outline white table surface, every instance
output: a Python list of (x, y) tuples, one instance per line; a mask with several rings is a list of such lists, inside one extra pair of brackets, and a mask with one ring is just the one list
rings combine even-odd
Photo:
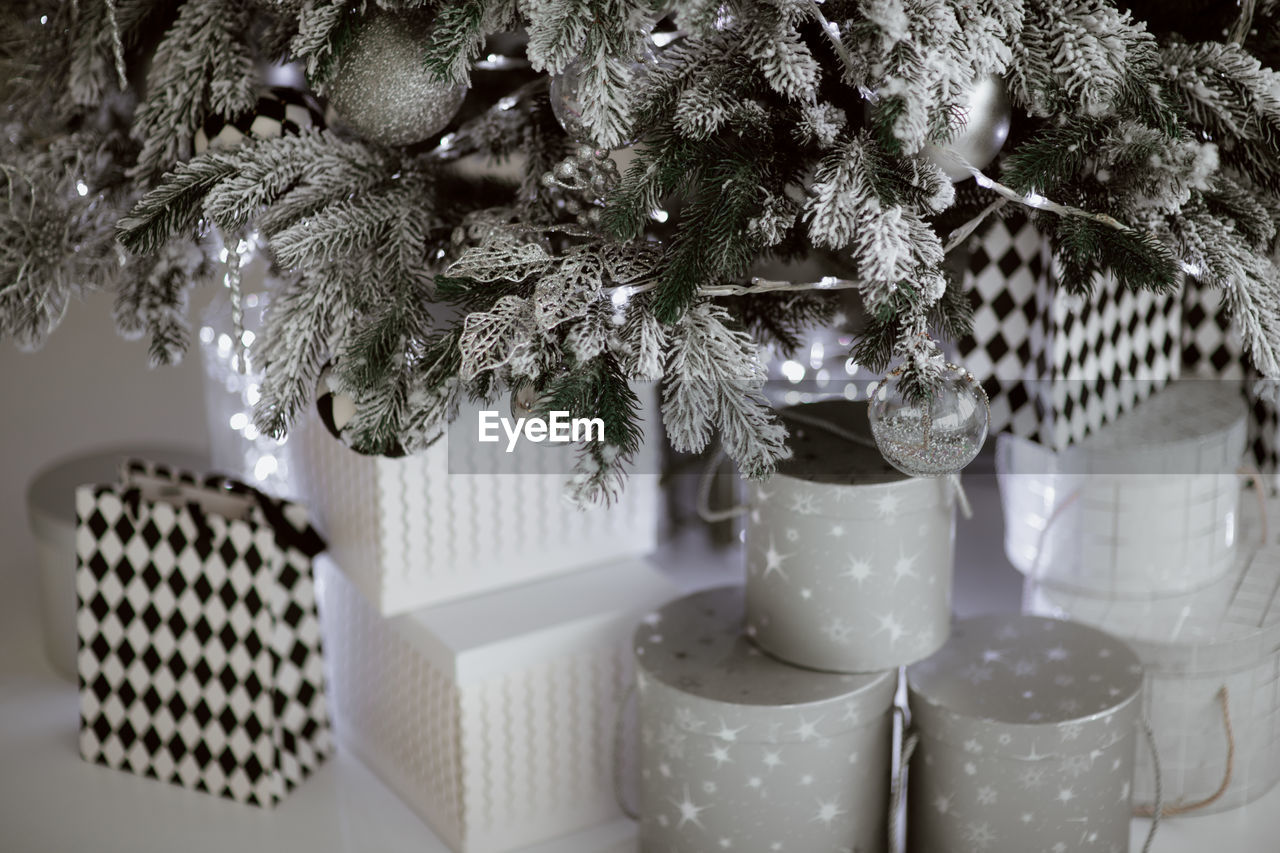
[[(33, 566), (12, 566), (0, 573), (0, 852), (11, 853), (253, 853), (444, 853), (448, 850), (398, 798), (350, 754), (340, 749), (332, 760), (272, 811), (250, 807), (81, 762), (76, 747), (77, 703), (75, 687), (56, 676), (44, 659), (39, 637), (38, 595)], [(998, 499), (993, 478), (980, 472), (966, 478), (976, 518), (959, 526), (955, 609), (960, 616), (1018, 609), (1020, 597), (1018, 574), (1003, 560)], [(1150, 853), (1264, 853), (1280, 851), (1280, 791), (1279, 787), (1251, 805), (1225, 813), (1166, 820)], [(733, 553), (708, 558), (705, 548), (683, 543), (665, 548), (659, 559), (691, 587), (735, 577)], [(635, 848), (630, 822), (621, 822), (534, 848), (539, 853), (631, 853)], [(1134, 820), (1132, 851), (1140, 851), (1149, 821)]]

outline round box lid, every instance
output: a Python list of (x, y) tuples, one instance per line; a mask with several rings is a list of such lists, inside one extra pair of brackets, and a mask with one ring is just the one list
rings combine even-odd
[[(866, 402), (829, 400), (780, 409), (779, 414), (790, 431), (789, 445), (794, 455), (780, 463), (774, 476), (748, 491), (754, 505), (774, 504), (801, 514), (846, 518), (883, 518), (887, 507), (904, 512), (949, 505), (953, 495), (949, 478), (913, 478), (897, 470), (884, 459), (871, 435)], [(831, 423), (839, 432), (827, 429), (815, 422)], [(853, 441), (848, 434), (861, 438)]]
[(208, 455), (189, 449), (162, 446), (124, 445), (99, 450), (62, 459), (39, 471), (30, 482), (27, 492), (28, 511), (33, 525), (48, 524), (75, 525), (75, 490), (79, 485), (113, 483), (119, 479), (120, 467), (126, 458), (139, 458), (201, 473), (208, 465)]
[(956, 622), (949, 641), (938, 653), (906, 670), (913, 723), (922, 733), (975, 752), (984, 751), (1026, 759), (1092, 751), (1130, 734), (1140, 709), (1143, 670), (1135, 653), (1120, 640), (1092, 627), (1065, 621), (1029, 616), (992, 615)]
[(693, 734), (716, 735), (730, 741), (781, 742), (831, 736), (863, 725), (888, 711), (896, 691), (896, 671), (852, 675), (813, 671), (782, 663), (759, 650), (743, 633), (745, 602), (742, 587), (720, 587), (678, 599), (645, 618), (634, 633), (634, 650), (641, 693), (665, 693), (681, 710), (673, 711), (677, 724)]
[(1240, 383), (1219, 380), (1180, 380), (1171, 384), (1106, 427), (1092, 434), (1062, 454), (1062, 471), (1103, 474), (1188, 474), (1234, 472), (1240, 463), (1247, 439), (1247, 409)]

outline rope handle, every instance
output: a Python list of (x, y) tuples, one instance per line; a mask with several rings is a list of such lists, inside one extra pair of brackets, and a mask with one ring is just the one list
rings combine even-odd
[(617, 705), (615, 712), (613, 732), (612, 769), (613, 792), (618, 809), (627, 817), (634, 821), (640, 821), (639, 810), (627, 802), (624, 786), (624, 768), (622, 758), (625, 746), (625, 719), (627, 710), (631, 705), (637, 693), (636, 684), (633, 678)]
[(1195, 802), (1162, 807), (1160, 770), (1155, 748), (1154, 737), (1150, 732), (1150, 727), (1146, 724), (1156, 775), (1156, 801), (1154, 807), (1139, 807), (1134, 810), (1135, 815), (1152, 818), (1157, 823), (1161, 817), (1183, 815), (1210, 806), (1224, 796), (1230, 785), (1233, 775), (1235, 752), (1235, 743), (1232, 722), (1230, 717), (1228, 689), (1224, 684), (1217, 693), (1222, 715), (1227, 746), (1227, 756), (1223, 777), (1216, 791), (1209, 796)]
[(907, 768), (919, 741), (919, 735), (909, 727), (905, 710), (896, 704), (893, 709), (894, 715), (900, 722), (902, 738), (898, 770), (891, 780), (888, 819), (888, 830), (889, 850), (893, 853), (903, 853), (904, 847), (900, 840), (899, 817), (903, 808), (903, 795), (906, 789)]
[[(1062, 502), (1056, 505), (1045, 521), (1044, 527), (1040, 531), (1032, 561), (1027, 573), (1033, 579), (1038, 578), (1041, 556), (1044, 551), (1047, 538), (1053, 525), (1080, 496), (1081, 489), (1077, 488), (1068, 494)], [(1269, 529), (1267, 509), (1266, 493), (1261, 474), (1253, 466), (1241, 466), (1236, 473), (1241, 476), (1251, 478), (1254, 494), (1258, 504), (1261, 536), (1260, 546), (1265, 546), (1269, 540)]]
[[(711, 486), (725, 457), (722, 446), (710, 455), (700, 481), (697, 499), (697, 513), (703, 521), (710, 524), (733, 519), (747, 513), (749, 505), (741, 503), (719, 509), (711, 508)], [(873, 440), (820, 418), (798, 414), (791, 409), (780, 414), (785, 418), (825, 430), (838, 437), (861, 445), (878, 449)], [(963, 518), (967, 520), (973, 517), (972, 506), (958, 473), (945, 475), (954, 500)]]

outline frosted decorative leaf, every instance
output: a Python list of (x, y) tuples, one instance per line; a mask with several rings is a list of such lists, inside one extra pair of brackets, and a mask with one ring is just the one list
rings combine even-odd
[(459, 375), (462, 380), (469, 381), (483, 372), (501, 367), (511, 359), (515, 348), (529, 339), (533, 329), (532, 306), (528, 300), (509, 295), (501, 298), (490, 312), (476, 312), (467, 316), (460, 340), (462, 357)]
[(594, 258), (584, 253), (562, 261), (560, 266), (540, 278), (535, 285), (534, 302), (534, 317), (540, 329), (549, 330), (567, 320), (583, 316), (589, 307), (598, 297), (602, 286), (600, 263)]
[(448, 275), (469, 278), (484, 282), (491, 282), (500, 280), (521, 281), (546, 269), (552, 264), (552, 258), (541, 245), (533, 243), (491, 245), (468, 248), (446, 271)]

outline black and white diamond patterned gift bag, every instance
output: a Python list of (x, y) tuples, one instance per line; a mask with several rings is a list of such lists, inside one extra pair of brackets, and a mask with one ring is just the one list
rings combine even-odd
[(332, 750), (325, 700), (322, 653), (311, 564), (324, 545), (299, 505), (273, 499), (243, 484), (217, 476), (204, 478), (129, 460), (117, 485), (83, 486), (77, 490), (77, 577), (81, 754), (86, 760), (247, 803), (270, 806), (311, 773)]
[(1181, 303), (1178, 297), (1124, 289), (1110, 276), (1097, 282), (1091, 297), (1072, 296), (1056, 287), (1050, 248), (1040, 233), (1024, 216), (994, 219), (970, 241), (966, 288), (975, 307), (973, 333), (957, 342), (960, 362), (982, 382), (991, 402), (991, 431), (1008, 431), (1055, 449), (1066, 447), (1108, 423), (1178, 376)]

